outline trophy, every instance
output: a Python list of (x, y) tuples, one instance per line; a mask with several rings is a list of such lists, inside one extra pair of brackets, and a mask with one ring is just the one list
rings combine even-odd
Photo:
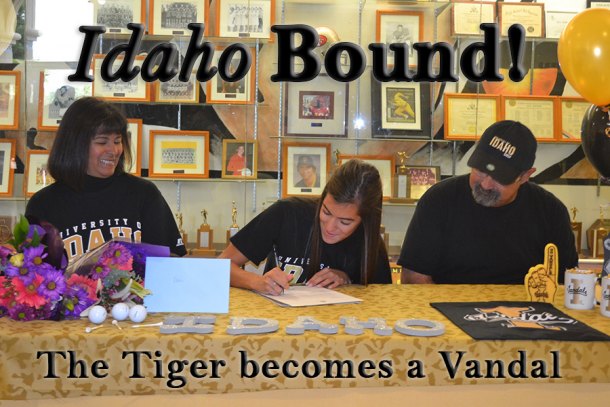
[(207, 222), (207, 210), (204, 209), (200, 212), (203, 218), (203, 222), (197, 231), (197, 244), (196, 248), (192, 250), (192, 254), (196, 255), (200, 255), (203, 257), (215, 257), (216, 253), (213, 244), (213, 231), (210, 226)]
[(237, 223), (237, 210), (235, 201), (232, 201), (232, 215), (231, 213), (232, 220), (232, 224), (228, 229), (226, 233), (227, 246), (230, 242), (230, 238), (236, 234), (239, 231), (239, 227)]
[(573, 232), (575, 240), (576, 251), (580, 254), (581, 250), (582, 223), (583, 222), (576, 222), (576, 215), (578, 211), (579, 210), (575, 207), (570, 208), (572, 215), (571, 228)]
[(398, 152), (397, 154), (399, 158), (399, 165), (396, 169), (396, 174), (394, 180), (394, 188), (395, 194), (391, 201), (400, 202), (404, 202), (408, 201), (408, 179), (406, 161), (408, 158), (406, 152)]
[(177, 212), (175, 215), (178, 222), (178, 226), (179, 230), (184, 246), (187, 247), (187, 233), (184, 231), (183, 226), (183, 216), (181, 212)]
[(600, 218), (591, 225), (587, 231), (587, 240), (591, 255), (591, 257), (596, 258), (603, 258), (604, 252), (604, 248), (603, 243), (605, 239), (609, 234), (610, 224), (609, 220), (604, 219), (604, 210), (606, 205), (600, 205)]

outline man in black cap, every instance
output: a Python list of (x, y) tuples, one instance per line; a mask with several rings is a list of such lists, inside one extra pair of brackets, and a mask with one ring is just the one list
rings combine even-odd
[(317, 175), (317, 170), (314, 164), (312, 156), (308, 155), (299, 155), (297, 163), (297, 169), (301, 179), (293, 185), (298, 188), (316, 188), (320, 187), (320, 181)]
[(403, 267), (402, 282), (409, 283), (522, 284), (530, 267), (544, 263), (544, 248), (549, 242), (557, 245), (559, 256), (559, 277), (562, 282), (565, 269), (577, 266), (578, 259), (567, 209), (554, 195), (528, 180), (535, 171), (534, 164), (537, 142), (531, 131), (519, 122), (506, 120), (492, 124), (483, 134), (468, 162), (471, 174), (453, 177), (431, 187), (419, 201), (405, 237), (398, 263)]

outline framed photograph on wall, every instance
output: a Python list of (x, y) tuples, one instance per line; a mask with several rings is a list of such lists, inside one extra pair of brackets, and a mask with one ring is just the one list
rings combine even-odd
[(48, 171), (47, 164), (49, 156), (49, 150), (27, 150), (26, 167), (26, 176), (24, 184), (24, 193), (26, 197), (30, 197), (41, 189), (51, 184), (55, 181)]
[(94, 18), (93, 20), (95, 25), (104, 25), (107, 29), (107, 33), (121, 33), (130, 34), (133, 32), (126, 27), (128, 23), (135, 23), (146, 24), (146, 0), (92, 0), (94, 13)]
[(388, 200), (392, 198), (392, 190), (393, 186), (392, 179), (394, 175), (394, 160), (393, 156), (377, 155), (344, 155), (340, 154), (338, 157), (338, 162), (340, 165), (351, 159), (359, 159), (376, 167), (379, 172), (382, 181), (383, 189), (383, 199)]
[[(93, 68), (94, 78), (92, 91), (93, 96), (105, 99), (110, 101), (125, 102), (146, 102), (151, 100), (150, 93), (150, 87), (149, 83), (143, 80), (141, 75), (137, 75), (133, 80), (126, 82), (119, 80), (112, 82), (106, 82), (102, 79), (101, 72), (101, 66), (105, 55), (93, 55)], [(119, 57), (113, 63), (112, 71), (115, 72), (123, 62), (123, 58)], [(144, 60), (145, 56), (135, 56), (134, 66), (141, 66)]]
[(326, 183), (330, 167), (330, 143), (285, 143), (282, 148), (282, 155), (283, 159), (282, 166), (282, 196), (317, 196), (321, 194)]
[(16, 139), (0, 139), (0, 197), (12, 196), (13, 192), (13, 180), (14, 170), (16, 166), (15, 160), (16, 148)]
[(71, 82), (66, 78), (73, 73), (73, 70), (65, 69), (48, 69), (40, 72), (39, 94), (38, 115), (38, 130), (55, 131), (58, 127), (65, 112), (70, 105), (76, 100), (82, 97), (92, 96), (92, 83), (88, 82)]
[[(422, 41), (424, 34), (424, 16), (423, 12), (417, 11), (379, 10), (376, 11), (376, 42), (388, 44), (397, 43), (405, 43), (408, 47), (409, 66), (417, 66), (417, 54), (412, 47), (414, 43)], [(388, 58), (388, 65), (393, 65), (394, 52), (388, 49), (387, 60)]]
[(257, 141), (252, 141), (230, 140), (224, 138), (222, 153), (222, 169), (221, 178), (246, 179), (257, 179)]
[(440, 181), (440, 166), (407, 166), (406, 171), (408, 179), (408, 198), (417, 200), (433, 185)]
[(140, 176), (141, 174), (142, 150), (142, 132), (143, 120), (141, 119), (129, 118), (127, 119), (128, 125), (128, 134), (130, 138), (130, 146), (132, 159), (132, 163), (131, 168), (129, 172), (130, 174)]
[(178, 1), (170, 0), (149, 0), (149, 17), (150, 21), (149, 26), (150, 34), (153, 35), (190, 36), (192, 31), (188, 29), (188, 23), (204, 23), (205, 28), (204, 35), (208, 34), (208, 25), (207, 21), (208, 15), (208, 0), (182, 0)]
[(347, 117), (349, 97), (349, 84), (333, 80), (329, 76), (322, 74), (310, 82), (285, 83), (285, 100), (284, 119), (285, 135), (289, 137), (296, 136), (347, 137)]
[(460, 93), (444, 93), (444, 138), (447, 140), (477, 140), (488, 127), (499, 120), (501, 112), (500, 95)]
[(0, 71), (0, 130), (16, 130), (19, 126), (20, 86), (21, 72), (17, 71)]
[(218, 37), (270, 39), (271, 35), (270, 27), (274, 24), (275, 16), (275, 0), (217, 0), (216, 17), (216, 28)]
[(556, 97), (538, 96), (501, 96), (502, 115), (502, 119), (518, 121), (527, 126), (532, 132), (538, 141), (555, 141), (558, 133), (556, 118)]
[[(213, 103), (244, 104), (253, 104), (255, 99), (255, 74), (256, 58), (254, 50), (250, 49), (250, 54), (252, 58), (252, 67), (243, 78), (237, 81), (233, 82), (224, 81), (219, 74), (214, 75), (206, 84), (206, 103)], [(212, 66), (217, 66), (219, 58), (225, 47), (216, 47), (212, 62)], [(236, 53), (231, 60), (230, 71), (234, 72), (239, 65), (240, 61), (239, 54)]]
[(200, 85), (199, 81), (197, 81), (195, 72), (193, 72), (187, 82), (183, 82), (179, 80), (177, 75), (168, 81), (164, 82), (159, 81), (155, 81), (151, 84), (154, 88), (154, 98), (155, 102), (166, 103), (195, 104), (199, 102)]
[(150, 130), (149, 153), (149, 177), (154, 178), (209, 178), (209, 132), (205, 131)]
[(431, 134), (430, 111), (430, 84), (414, 82), (386, 82), (382, 83), (373, 78), (371, 84), (372, 110), (371, 129), (373, 138), (430, 138)]

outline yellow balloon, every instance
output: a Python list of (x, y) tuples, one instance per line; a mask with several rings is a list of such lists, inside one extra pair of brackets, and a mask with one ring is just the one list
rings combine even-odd
[(565, 26), (558, 43), (558, 58), (561, 69), (567, 80), (579, 94), (593, 104), (600, 106), (610, 105), (610, 9), (602, 8), (590, 8), (579, 13)]

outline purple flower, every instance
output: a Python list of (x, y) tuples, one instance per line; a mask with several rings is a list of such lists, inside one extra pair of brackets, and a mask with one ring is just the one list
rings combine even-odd
[(6, 259), (13, 253), (11, 249), (5, 246), (0, 245), (0, 259)]
[(80, 317), (80, 315), (83, 311), (94, 303), (88, 296), (87, 291), (83, 288), (74, 286), (66, 292), (63, 302), (65, 310), (64, 311), (64, 315), (67, 317)]
[(44, 246), (40, 245), (35, 247), (28, 247), (23, 250), (24, 256), (24, 263), (35, 266), (41, 266), (44, 262), (44, 258), (48, 256), (44, 251)]
[(116, 242), (110, 244), (108, 248), (105, 252), (103, 256), (105, 261), (103, 262), (106, 264), (110, 263), (116, 265), (123, 265), (131, 261), (132, 257), (130, 251), (121, 244)]
[(102, 281), (111, 271), (111, 269), (106, 265), (101, 263), (97, 263), (93, 268), (91, 272), (90, 277), (95, 280), (101, 279)]
[(25, 264), (20, 267), (17, 267), (11, 264), (8, 264), (5, 270), (5, 275), (11, 277), (19, 277), (26, 285), (33, 280), (36, 274), (28, 267)]
[(66, 288), (66, 282), (64, 276), (62, 272), (51, 268), (51, 271), (47, 271), (46, 273), (42, 274), (44, 276), (44, 280), (38, 288), (38, 293), (43, 296), (54, 302), (60, 299)]
[(8, 314), (11, 319), (19, 321), (28, 321), (36, 319), (36, 313), (34, 308), (23, 304), (16, 304), (8, 309)]

